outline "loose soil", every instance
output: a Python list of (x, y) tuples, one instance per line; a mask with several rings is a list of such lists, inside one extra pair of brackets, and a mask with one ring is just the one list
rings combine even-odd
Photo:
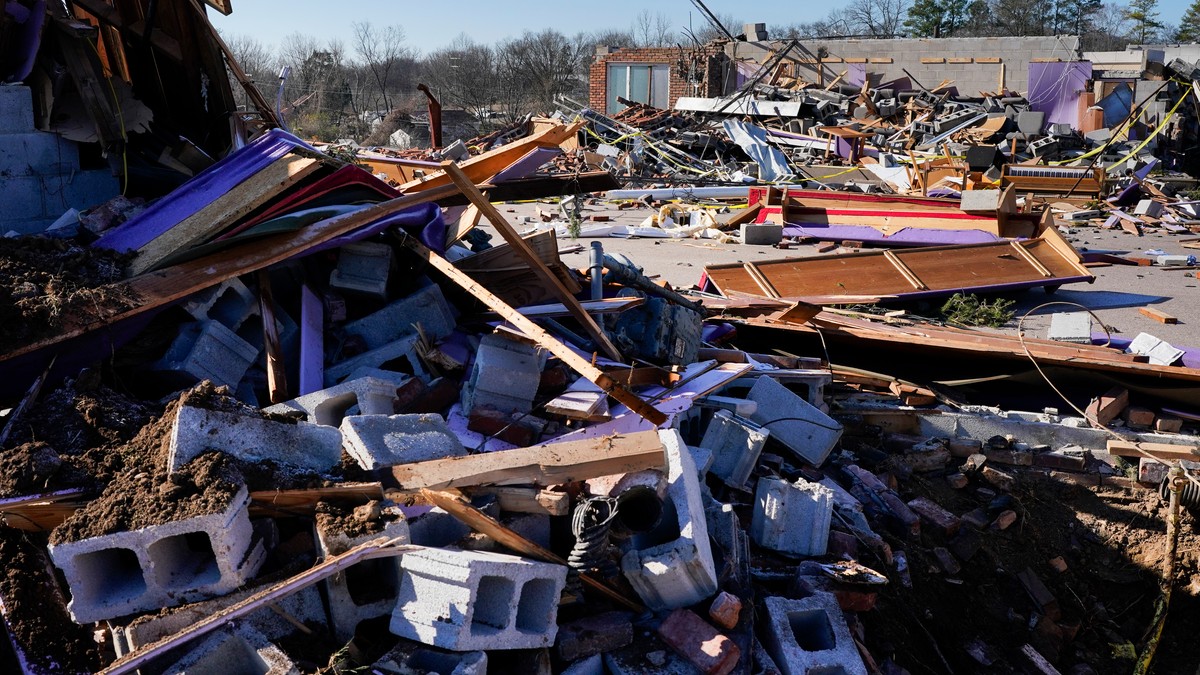
[(132, 256), (104, 249), (87, 247), (74, 240), (38, 237), (0, 238), (0, 353), (44, 339), (69, 328), (86, 325), (135, 307), (138, 299), (127, 287), (109, 285), (122, 278)]

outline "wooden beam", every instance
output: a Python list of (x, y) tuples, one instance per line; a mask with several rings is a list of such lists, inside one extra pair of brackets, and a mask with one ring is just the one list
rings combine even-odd
[(100, 672), (104, 675), (121, 675), (134, 672), (162, 654), (208, 634), (222, 626), (258, 610), (363, 561), (375, 558), (392, 556), (423, 549), (419, 546), (398, 545), (395, 540), (381, 537), (348, 550), (296, 575), (252, 595), (244, 600), (205, 618), (179, 632), (156, 641), (118, 659)]
[(490, 487), (470, 490), (472, 496), (493, 496), (497, 498), (499, 508), (503, 511), (520, 513), (543, 514), (553, 516), (570, 516), (570, 495), (564, 492), (555, 492), (543, 489), (515, 487)]
[(131, 274), (139, 274), (154, 268), (169, 258), (220, 233), (240, 219), (316, 171), (322, 165), (319, 160), (289, 154), (271, 163), (226, 193), (142, 246), (130, 268)]
[[(476, 205), (471, 203), (461, 215), (452, 228), (448, 228), (445, 243), (447, 248), (464, 237), (468, 233), (475, 228), (478, 224), (482, 214), (480, 210)], [(486, 199), (487, 192), (484, 193)]]
[[(492, 538), (502, 545), (524, 556), (559, 565), (567, 565), (567, 561), (550, 551), (526, 539), (472, 506), (458, 495), (453, 493), (424, 489), (420, 492), (426, 499), (454, 516), (475, 530)], [(601, 580), (582, 572), (579, 577), (584, 584), (602, 593), (609, 598), (638, 613), (645, 611), (644, 607), (617, 591)]]
[(534, 485), (545, 487), (602, 476), (664, 467), (666, 459), (657, 431), (644, 431), (631, 434), (609, 436), (596, 439), (561, 442), (522, 448), (391, 466), (391, 472), (402, 490), (434, 488), (506, 485)]
[(442, 168), (459, 189), (494, 227), (518, 255), (530, 268), (558, 297), (575, 319), (608, 357), (618, 361), (623, 360), (621, 353), (591, 316), (579, 305), (579, 301), (565, 288), (562, 283), (529, 248), (527, 244), (493, 204), (488, 200), (454, 162), (446, 161), (441, 164)]
[(250, 510), (252, 515), (259, 516), (291, 515), (312, 513), (321, 500), (341, 500), (362, 503), (372, 500), (381, 500), (384, 496), (380, 482), (366, 482), (364, 483), (345, 483), (323, 488), (254, 491), (250, 493)]
[(1147, 307), (1143, 307), (1139, 309), (1139, 313), (1147, 317), (1164, 324), (1175, 324), (1179, 323), (1178, 317), (1156, 309)]
[(457, 268), (446, 259), (430, 250), (411, 236), (402, 235), (402, 243), (455, 283), (482, 301), (523, 333), (548, 350), (576, 372), (590, 380), (611, 396), (627, 406), (638, 415), (656, 425), (664, 423), (667, 419), (664, 414), (622, 386), (586, 359), (582, 357)]
[(1107, 441), (1107, 451), (1114, 456), (1137, 458), (1149, 456), (1168, 461), (1181, 460), (1200, 461), (1200, 447), (1193, 445), (1178, 445), (1158, 443), (1135, 442), (1112, 439)]
[(288, 390), (283, 350), (275, 317), (276, 311), (269, 274), (265, 269), (257, 272), (260, 307), (260, 314), (262, 319), (268, 381), (269, 398), (272, 404), (281, 403), (291, 399)]
[[(522, 158), (535, 148), (549, 148), (558, 146), (567, 139), (575, 135), (585, 123), (581, 121), (572, 124), (554, 126), (463, 161), (458, 167), (475, 184), (485, 183), (491, 178)], [(399, 191), (409, 194), (451, 184), (451, 178), (443, 170), (420, 179), (411, 181), (400, 186)]]
[(212, 39), (220, 50), (230, 71), (241, 85), (247, 96), (268, 126), (278, 128), (282, 126), (275, 113), (274, 108), (270, 105), (251, 81), (229, 47), (209, 20), (207, 14), (198, 0), (191, 0), (194, 11), (199, 15), (200, 19), (207, 28)]

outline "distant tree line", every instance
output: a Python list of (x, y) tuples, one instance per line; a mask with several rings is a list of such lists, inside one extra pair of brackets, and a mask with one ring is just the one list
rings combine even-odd
[[(515, 119), (528, 112), (551, 112), (559, 95), (586, 103), (589, 71), (597, 47), (676, 47), (681, 56), (714, 38), (741, 33), (742, 21), (728, 15), (718, 16), (720, 28), (699, 18), (646, 10), (641, 11), (626, 28), (567, 34), (555, 29), (532, 31), (494, 43), (479, 42), (462, 33), (445, 46), (423, 55), (409, 46), (403, 26), (378, 26), (368, 22), (355, 24), (352, 45), (298, 33), (271, 47), (244, 35), (225, 36), (236, 57), (268, 100), (275, 101), (282, 69), (288, 69), (280, 105), (294, 132), (325, 139), (349, 138), (381, 144), (391, 129), (381, 131), (376, 121), (425, 110), (425, 100), (415, 86), (425, 82), (446, 108), (465, 109), (486, 127)], [(1164, 21), (1157, 8), (1157, 0), (1132, 0), (1126, 5), (1088, 0), (853, 0), (818, 21), (771, 27), (771, 38), (1032, 36), (1066, 34), (1080, 35), (1086, 50), (1123, 49), (1127, 44), (1200, 40), (1200, 0), (1194, 0), (1176, 27)]]

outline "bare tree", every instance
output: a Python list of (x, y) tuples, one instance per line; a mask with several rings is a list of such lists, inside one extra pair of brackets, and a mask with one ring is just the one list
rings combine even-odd
[(431, 52), (422, 62), (422, 76), (436, 96), (445, 102), (454, 104), (470, 112), (482, 121), (496, 99), (495, 85), (497, 74), (495, 51), (489, 46), (477, 43), (464, 33), (458, 36), (448, 47)]
[[(269, 100), (273, 96), (276, 84), (275, 58), (266, 45), (251, 37), (243, 35), (229, 35), (225, 40), (236, 61), (246, 74), (250, 82)], [(240, 87), (234, 86), (234, 94), (239, 106), (250, 108), (250, 102), (244, 90)]]
[(846, 16), (852, 28), (858, 33), (877, 38), (891, 38), (898, 34), (906, 16), (910, 4), (909, 0), (854, 0), (845, 8)]
[(634, 19), (631, 32), (634, 39), (635, 46), (649, 48), (670, 46), (672, 29), (669, 17), (661, 12), (652, 12), (648, 9), (643, 9)]
[(404, 57), (412, 58), (411, 52), (404, 45), (406, 35), (402, 26), (394, 25), (377, 29), (369, 22), (357, 22), (353, 23), (356, 51), (371, 73), (379, 92), (379, 98), (384, 110), (390, 110), (392, 106), (390, 94), (393, 73)]

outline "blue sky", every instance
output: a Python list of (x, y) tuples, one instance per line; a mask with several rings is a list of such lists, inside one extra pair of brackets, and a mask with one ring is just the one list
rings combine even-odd
[[(276, 45), (288, 34), (300, 32), (322, 39), (340, 38), (348, 49), (353, 49), (352, 23), (368, 21), (377, 26), (403, 25), (410, 46), (424, 53), (447, 45), (462, 32), (481, 42), (491, 42), (521, 34), (525, 29), (536, 30), (551, 27), (568, 34), (612, 28), (627, 28), (643, 8), (669, 15), (676, 27), (687, 27), (690, 14), (693, 27), (703, 27), (703, 19), (688, 0), (645, 1), (623, 0), (548, 2), (498, 2), (494, 0), (456, 0), (403, 2), (381, 0), (288, 0), (232, 0), (234, 11), (228, 18), (210, 10), (215, 25), (224, 33), (250, 36), (268, 45)], [(717, 15), (731, 15), (745, 22), (765, 22), (770, 27), (815, 20), (834, 7), (845, 6), (846, 0), (829, 3), (804, 3), (793, 0), (706, 0), (705, 4)], [(1190, 0), (1159, 0), (1160, 20), (1176, 25)]]

